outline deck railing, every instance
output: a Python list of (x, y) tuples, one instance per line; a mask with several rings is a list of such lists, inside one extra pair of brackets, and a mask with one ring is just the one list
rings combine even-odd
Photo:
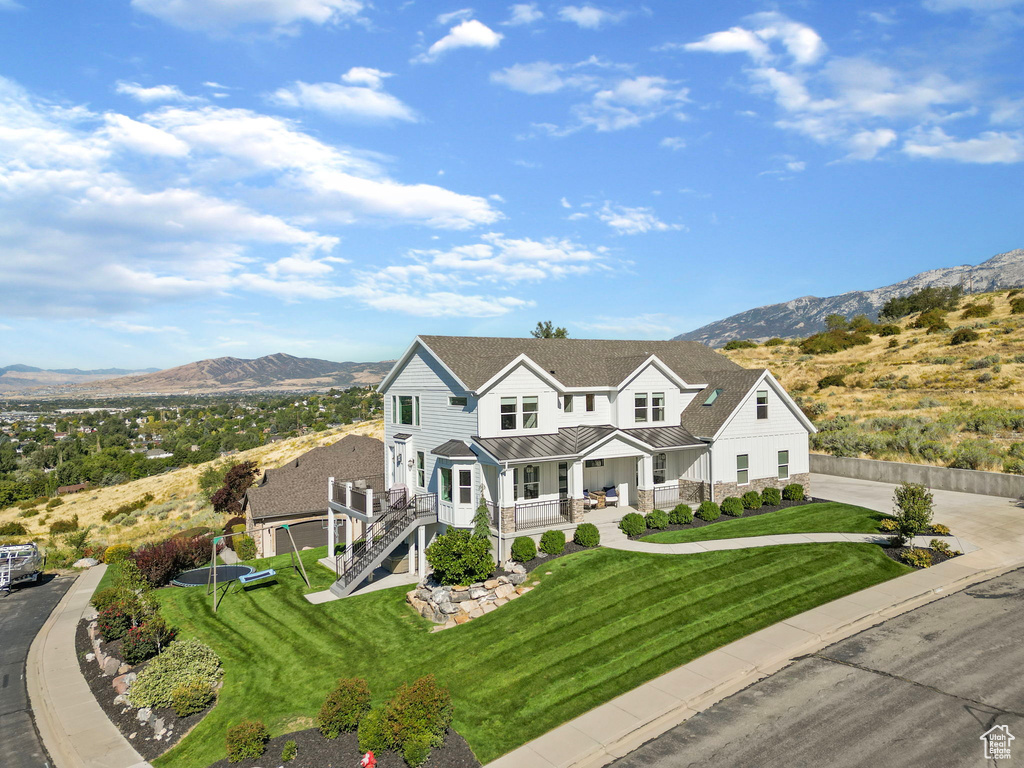
[(515, 505), (515, 530), (519, 531), (528, 529), (568, 523), (572, 521), (572, 499), (556, 499), (551, 501), (529, 502)]
[(654, 488), (654, 508), (667, 511), (678, 504), (683, 503), (690, 504), (703, 502), (703, 484), (689, 483), (681, 487), (676, 484)]

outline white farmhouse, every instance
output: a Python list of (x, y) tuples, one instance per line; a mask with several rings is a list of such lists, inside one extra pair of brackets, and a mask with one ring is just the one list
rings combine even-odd
[[(383, 478), (332, 486), (330, 509), (369, 525), (367, 539), (379, 553), (406, 537), (413, 548), (418, 537), (421, 556), (426, 534), (449, 527), (470, 527), (477, 508), (486, 505), (500, 553), (506, 538), (584, 522), (590, 509), (617, 506), (622, 512), (670, 509), (680, 502), (695, 504), (796, 482), (809, 488), (808, 436), (815, 428), (768, 370), (747, 370), (697, 342), (420, 336), (411, 344), (380, 385), (385, 407), (385, 464)], [(384, 535), (387, 526), (380, 517), (390, 511), (413, 506), (422, 511), (419, 517), (402, 517), (403, 530)]]

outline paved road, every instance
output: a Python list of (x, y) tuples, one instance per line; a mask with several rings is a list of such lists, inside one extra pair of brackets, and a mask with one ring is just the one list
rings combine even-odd
[(40, 768), (51, 764), (40, 741), (31, 715), (25, 680), (25, 667), (28, 650), (36, 634), (74, 580), (70, 577), (55, 577), (47, 575), (39, 584), (16, 587), (8, 597), (0, 593), (0, 765), (4, 768)]
[(827, 765), (831, 768), (998, 765), (984, 759), (981, 735), (995, 724), (1006, 725), (1015, 738), (1010, 766), (1024, 760), (1024, 568), (974, 586), (876, 626), (806, 657), (723, 701), (613, 763), (616, 768), (749, 767), (761, 768)]

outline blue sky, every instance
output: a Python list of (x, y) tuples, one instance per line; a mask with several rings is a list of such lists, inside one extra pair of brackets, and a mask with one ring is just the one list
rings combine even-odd
[(279, 351), (338, 360), (374, 360), (397, 356), (417, 333), (524, 335), (541, 319), (551, 319), (579, 337), (665, 338), (756, 305), (883, 285), (926, 269), (978, 261), (1024, 244), (1024, 3), (1020, 0), (918, 0), (907, 2), (523, 3), (368, 2), (364, 0), (106, 0), (102, 3), (0, 0), (0, 365), (21, 362), (46, 367), (169, 366), (220, 355), (251, 357)]

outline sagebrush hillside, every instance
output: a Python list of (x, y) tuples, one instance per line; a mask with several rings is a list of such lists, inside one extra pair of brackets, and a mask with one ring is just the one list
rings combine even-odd
[[(898, 335), (880, 336), (876, 327), (869, 335), (869, 342), (830, 354), (804, 354), (795, 341), (723, 352), (744, 367), (768, 367), (796, 398), (822, 431), (812, 438), (812, 451), (843, 456), (860, 456), (1024, 474), (1024, 292), (1000, 291), (961, 298), (957, 309), (943, 314), (948, 329), (913, 328), (919, 314), (895, 320)], [(954, 336), (965, 329), (976, 332), (978, 339), (953, 345)], [(842, 385), (828, 385), (841, 379)]]

